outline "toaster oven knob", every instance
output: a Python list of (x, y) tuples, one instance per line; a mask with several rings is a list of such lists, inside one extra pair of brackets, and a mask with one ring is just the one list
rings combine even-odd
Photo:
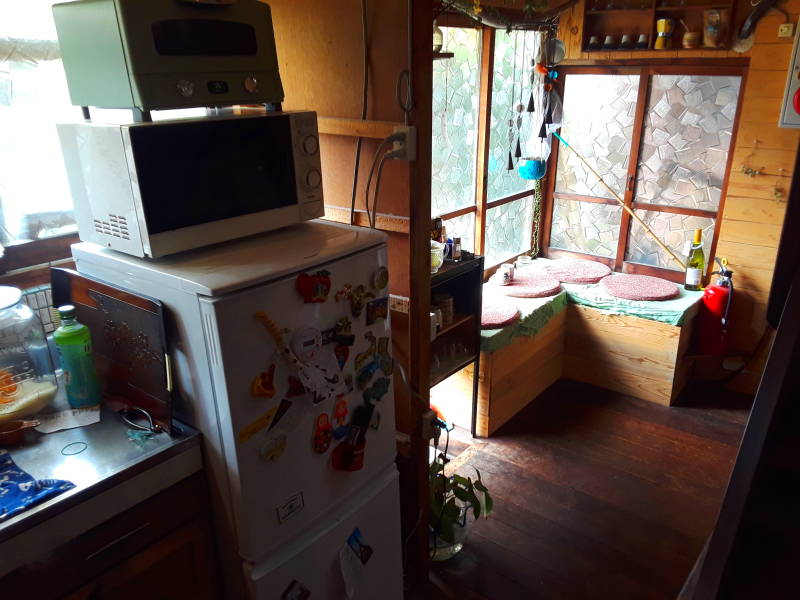
[(308, 135), (303, 141), (303, 149), (306, 154), (311, 155), (315, 154), (318, 150), (319, 146), (317, 137), (312, 135)]
[(244, 79), (243, 84), (244, 89), (249, 93), (255, 93), (258, 89), (258, 85), (257, 80), (254, 76), (249, 76)]
[(190, 81), (182, 79), (177, 81), (176, 87), (180, 95), (184, 97), (191, 97), (194, 92), (194, 84)]
[(321, 183), (321, 175), (319, 171), (314, 168), (307, 173), (306, 178), (306, 183), (310, 188), (314, 189), (318, 187)]

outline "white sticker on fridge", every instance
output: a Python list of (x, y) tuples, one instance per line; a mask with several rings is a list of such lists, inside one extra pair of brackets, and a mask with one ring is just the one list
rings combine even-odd
[(276, 508), (279, 523), (282, 523), (290, 517), (300, 511), (304, 508), (303, 492), (297, 492), (291, 496), (284, 502), (278, 506)]

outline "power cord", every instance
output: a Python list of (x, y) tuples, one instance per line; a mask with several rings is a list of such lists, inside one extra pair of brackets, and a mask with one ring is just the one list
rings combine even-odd
[[(397, 132), (387, 137), (381, 141), (374, 155), (365, 191), (365, 207), (369, 222), (371, 228), (375, 228), (377, 219), (377, 204), (383, 165), (386, 159), (391, 159), (400, 157), (405, 154), (405, 150), (401, 149), (389, 151), (382, 154), (388, 144), (398, 141), (405, 141), (406, 135), (402, 132)], [(372, 203), (372, 211), (370, 208), (370, 192), (373, 178), (376, 174), (376, 166), (378, 170), (376, 182), (376, 187)]]

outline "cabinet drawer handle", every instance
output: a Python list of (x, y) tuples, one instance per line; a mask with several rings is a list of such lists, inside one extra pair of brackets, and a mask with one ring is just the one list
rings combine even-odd
[(84, 561), (89, 561), (95, 558), (99, 555), (105, 552), (117, 544), (138, 533), (150, 526), (150, 522), (143, 524), (136, 528), (126, 533), (98, 549), (85, 557)]

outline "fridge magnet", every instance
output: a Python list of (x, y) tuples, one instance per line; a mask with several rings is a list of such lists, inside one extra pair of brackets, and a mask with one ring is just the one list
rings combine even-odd
[(376, 408), (373, 413), (370, 423), (370, 428), (374, 430), (379, 430), (381, 423), (381, 415), (380, 411)]
[(393, 371), (393, 360), (389, 353), (389, 337), (382, 337), (378, 339), (377, 345), (376, 358), (379, 362), (379, 368), (385, 375), (389, 376)]
[(296, 358), (303, 363), (307, 363), (313, 360), (322, 347), (322, 334), (319, 329), (308, 327), (297, 330), (292, 337), (291, 348)]
[(347, 544), (354, 553), (363, 566), (367, 564), (374, 552), (371, 546), (367, 545), (363, 538), (362, 534), (359, 528), (355, 528), (347, 540)]
[(366, 306), (366, 324), (371, 325), (379, 319), (386, 319), (388, 315), (388, 296), (382, 297), (369, 301)]
[(346, 346), (348, 347), (353, 345), (355, 341), (355, 336), (352, 332), (352, 323), (349, 318), (343, 317), (335, 323), (333, 339), (338, 345)]
[(327, 451), (330, 446), (333, 435), (333, 429), (328, 416), (326, 413), (321, 413), (316, 419), (315, 426), (315, 430), (313, 438), (313, 443), (314, 451), (321, 454)]
[(313, 274), (305, 273), (301, 273), (296, 280), (296, 289), (303, 298), (305, 303), (324, 303), (328, 298), (331, 287), (330, 271), (320, 270)]
[(363, 399), (365, 403), (370, 404), (374, 402), (379, 402), (388, 392), (390, 385), (390, 379), (386, 377), (382, 377), (375, 381), (372, 386), (363, 392)]
[(296, 580), (293, 580), (280, 597), (280, 600), (309, 600), (311, 596), (310, 590)]
[(339, 397), (334, 405), (333, 414), (333, 420), (339, 425), (344, 425), (349, 412), (348, 404), (347, 399), (343, 396)]
[(370, 330), (363, 335), (369, 342), (370, 344), (367, 350), (356, 355), (355, 362), (355, 368), (358, 372), (368, 361), (370, 361), (375, 354), (377, 349), (377, 340)]
[(345, 299), (349, 300), (352, 316), (357, 319), (362, 312), (367, 301), (376, 297), (373, 293), (366, 290), (365, 286), (360, 284), (354, 288), (351, 284), (346, 284), (343, 288), (336, 293), (335, 298), (337, 302)]
[(286, 394), (287, 398), (291, 398), (300, 396), (304, 395), (306, 391), (302, 383), (298, 377), (291, 375), (288, 378), (288, 390)]
[(262, 398), (273, 398), (276, 392), (274, 381), (274, 377), (276, 366), (274, 363), (269, 366), (267, 370), (261, 373), (252, 380), (250, 387), (251, 396)]
[(272, 421), (267, 430), (267, 431), (271, 431), (282, 420), (284, 416), (292, 406), (292, 402), (286, 399), (282, 399), (278, 407), (275, 415)]
[(348, 373), (344, 375), (344, 381), (348, 392), (352, 392), (354, 389), (353, 381), (353, 377), (352, 373)]
[(346, 422), (349, 411), (348, 403), (345, 397), (339, 398), (334, 406), (333, 413), (333, 420), (336, 425), (333, 431), (333, 439), (338, 441), (344, 438), (349, 431), (349, 426)]
[(262, 459), (267, 462), (275, 462), (281, 457), (285, 450), (287, 445), (287, 439), (286, 435), (280, 435), (270, 439), (262, 445), (259, 451), (259, 454)]
[(277, 407), (273, 407), (243, 428), (238, 435), (238, 439), (239, 443), (247, 442), (252, 436), (269, 426), (278, 410)]
[(349, 356), (349, 347), (345, 345), (337, 344), (334, 349), (334, 353), (336, 357), (340, 370), (344, 368), (345, 365)]
[(363, 468), (366, 442), (366, 430), (369, 426), (374, 409), (373, 405), (359, 405), (354, 411), (347, 438), (334, 449), (331, 460), (332, 467), (337, 470), (352, 472)]
[(381, 266), (373, 273), (372, 280), (372, 284), (373, 288), (379, 291), (387, 287), (389, 280), (389, 273), (387, 267)]
[(356, 387), (360, 390), (365, 390), (369, 384), (375, 372), (379, 366), (380, 362), (373, 357), (373, 360), (362, 368), (356, 375)]

